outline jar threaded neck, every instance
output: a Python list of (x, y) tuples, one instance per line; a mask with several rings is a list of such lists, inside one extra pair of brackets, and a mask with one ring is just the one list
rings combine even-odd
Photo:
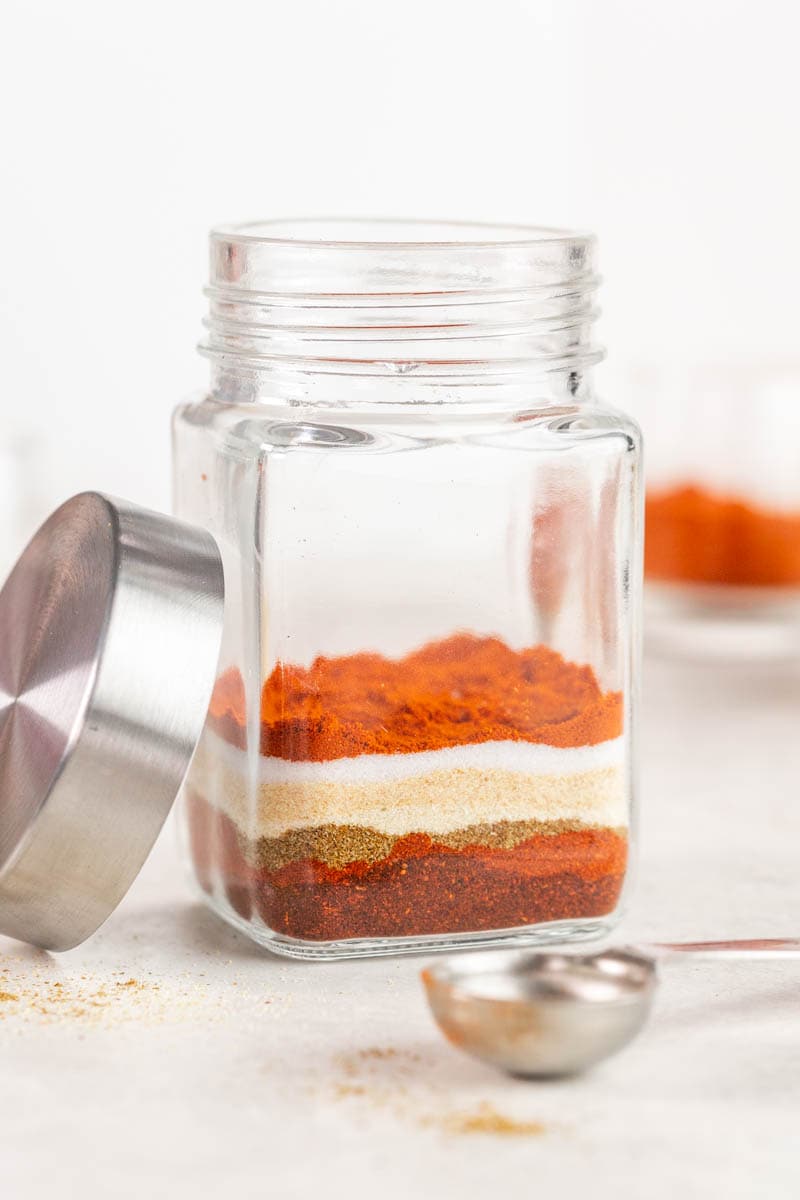
[(583, 373), (603, 356), (592, 338), (598, 277), (594, 269), (595, 241), (590, 235), (523, 226), (488, 226), (451, 223), (334, 220), (274, 222), (219, 228), (211, 233), (209, 309), (201, 350), (223, 374), (256, 372), (377, 378), (434, 386), (497, 385), (559, 372)]

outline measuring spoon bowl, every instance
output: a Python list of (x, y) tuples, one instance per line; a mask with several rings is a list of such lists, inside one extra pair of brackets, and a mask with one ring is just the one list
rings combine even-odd
[(433, 1016), (447, 1039), (457, 1048), (512, 1075), (530, 1078), (551, 1078), (578, 1073), (616, 1053), (638, 1034), (648, 1017), (658, 981), (653, 958), (629, 949), (611, 949), (587, 955), (554, 952), (496, 951), (460, 955), (445, 959), (423, 970), (422, 977)]

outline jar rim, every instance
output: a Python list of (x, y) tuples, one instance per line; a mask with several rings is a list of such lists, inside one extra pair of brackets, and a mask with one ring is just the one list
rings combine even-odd
[(591, 338), (598, 278), (594, 270), (595, 237), (534, 225), (405, 219), (332, 217), (277, 219), (215, 227), (210, 236), (209, 311), (201, 351), (230, 371), (292, 372), (319, 377), (330, 373), (402, 379), (405, 392), (410, 394), (408, 375), (462, 388), (465, 373), (474, 379), (512, 375), (583, 370), (601, 357)]
[[(588, 247), (595, 244), (595, 235), (583, 230), (508, 222), (490, 222), (463, 220), (391, 217), (334, 217), (273, 218), (264, 220), (217, 224), (210, 232), (212, 242), (264, 244), (284, 247), (344, 249), (386, 249), (400, 247), (421, 251), (526, 247), (547, 244), (580, 243)], [(363, 231), (361, 236), (343, 237), (335, 234), (351, 229)], [(427, 228), (429, 236), (409, 236), (423, 233)], [(367, 230), (375, 230), (375, 235), (369, 236)], [(453, 233), (452, 237), (442, 236), (447, 232)], [(475, 236), (465, 236), (471, 230)]]

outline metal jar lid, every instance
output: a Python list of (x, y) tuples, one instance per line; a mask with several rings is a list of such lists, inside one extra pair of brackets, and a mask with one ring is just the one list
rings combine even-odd
[(204, 723), (220, 647), (224, 596), (223, 571), (217, 546), (209, 534), (177, 520), (95, 493), (74, 496), (51, 516), (30, 542), (0, 593), (0, 932), (48, 949), (66, 950), (88, 938), (115, 908), (142, 867), (179, 790)]

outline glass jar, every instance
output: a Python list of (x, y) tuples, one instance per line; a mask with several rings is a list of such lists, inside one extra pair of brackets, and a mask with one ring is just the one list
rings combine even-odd
[(213, 908), (257, 941), (283, 954), (317, 958), (597, 936), (616, 921), (629, 858), (640, 563), (639, 440), (635, 424), (595, 401), (591, 369), (600, 356), (591, 339), (595, 283), (592, 238), (555, 230), (412, 222), (298, 221), (223, 228), (211, 234), (210, 312), (203, 351), (212, 363), (210, 391), (178, 410), (174, 423), (176, 511), (216, 535), (226, 567), (226, 628), (218, 682), (181, 804), (187, 845), (199, 887)]
[(672, 646), (681, 643), (694, 652), (748, 655), (800, 646), (800, 371), (787, 366), (725, 365), (637, 371), (632, 385), (649, 438), (645, 552), (648, 633)]

